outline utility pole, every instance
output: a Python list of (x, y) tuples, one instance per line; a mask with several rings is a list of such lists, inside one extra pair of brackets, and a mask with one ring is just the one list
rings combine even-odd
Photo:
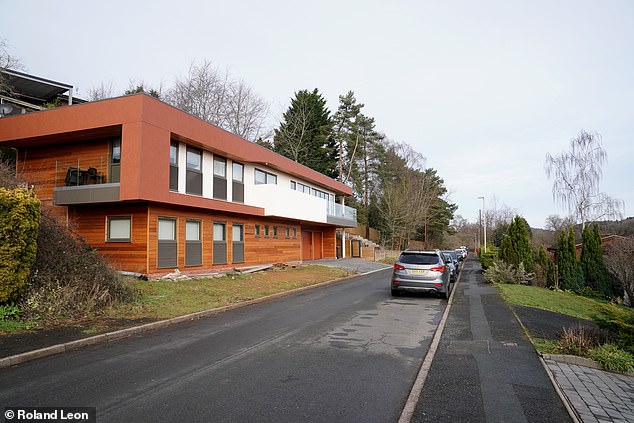
[(482, 199), (482, 215), (483, 227), (484, 247), (484, 253), (488, 252), (487, 251), (487, 247), (486, 226), (486, 215), (485, 202), (485, 198), (486, 197), (482, 196), (477, 198)]

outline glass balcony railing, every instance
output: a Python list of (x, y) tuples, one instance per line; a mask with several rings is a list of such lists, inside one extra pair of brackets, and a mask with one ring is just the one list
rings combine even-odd
[(328, 202), (327, 219), (328, 223), (338, 224), (342, 226), (351, 227), (356, 227), (357, 223), (357, 210), (354, 208), (340, 204), (331, 202)]
[(68, 187), (88, 185), (96, 185), (108, 183), (108, 164), (107, 157), (96, 157), (89, 159), (79, 159), (57, 160), (55, 167), (55, 187)]

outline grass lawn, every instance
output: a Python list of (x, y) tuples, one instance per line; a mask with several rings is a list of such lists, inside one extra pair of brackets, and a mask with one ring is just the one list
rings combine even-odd
[(550, 311), (588, 320), (607, 319), (616, 319), (626, 321), (629, 319), (634, 319), (634, 309), (632, 308), (596, 299), (589, 298), (577, 295), (569, 292), (557, 291), (552, 291), (547, 289), (531, 286), (521, 285), (501, 284), (496, 286), (498, 286), (504, 299), (511, 304), (532, 307)]
[(270, 270), (248, 274), (240, 274), (218, 278), (193, 279), (174, 282), (162, 280), (154, 281), (141, 281), (134, 279), (130, 279), (130, 283), (136, 287), (142, 294), (142, 300), (133, 306), (112, 310), (113, 317), (132, 319), (145, 318), (169, 318), (258, 298), (273, 294), (340, 278), (347, 276), (349, 273), (342, 269), (313, 265), (277, 270)]

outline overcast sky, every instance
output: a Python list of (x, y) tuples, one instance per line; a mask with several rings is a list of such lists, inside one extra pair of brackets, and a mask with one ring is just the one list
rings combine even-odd
[(10, 44), (10, 53), (20, 59), (29, 73), (75, 86), (77, 95), (87, 97), (89, 88), (111, 83), (117, 93), (123, 92), (132, 81), (144, 81), (147, 85), (169, 87), (175, 78), (184, 76), (192, 63), (208, 60), (248, 83), (271, 106), (271, 125), (275, 124), (297, 90), (318, 88), (335, 113), (339, 96), (352, 89), (358, 101), (365, 104), (364, 113), (375, 118), (377, 129), (394, 141), (409, 143), (427, 158), (427, 166), (437, 169), (451, 193), (450, 200), (459, 206), (457, 214), (475, 222), (484, 196), (487, 208), (505, 205), (525, 217), (533, 227), (543, 227), (548, 214), (567, 214), (552, 198), (552, 184), (544, 173), (545, 155), (568, 150), (570, 140), (582, 130), (600, 132), (608, 155), (600, 190), (625, 201), (624, 217), (634, 216), (634, 4), (629, 0), (531, 0), (357, 1), (335, 0), (310, 1), (163, 1), (1, 1), (0, 36)]

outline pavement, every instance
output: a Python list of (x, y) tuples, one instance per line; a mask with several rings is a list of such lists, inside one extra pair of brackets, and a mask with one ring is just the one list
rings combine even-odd
[[(511, 307), (502, 300), (496, 288), (484, 282), (478, 261), (467, 260), (450, 303), (450, 308), (430, 367), (423, 376), (423, 385), (410, 421), (415, 422), (467, 421), (472, 422), (530, 421), (557, 422), (634, 422), (634, 376), (617, 374), (600, 370), (594, 362), (577, 357), (550, 355), (540, 356), (529, 341), (525, 331), (541, 337), (553, 337), (561, 328), (575, 324), (593, 325), (592, 323), (527, 307)], [(369, 273), (385, 269), (387, 265), (358, 259), (319, 260), (312, 263), (339, 267), (358, 273)], [(58, 352), (73, 349), (71, 342)], [(146, 330), (160, 321), (144, 325)], [(0, 361), (9, 362), (7, 357), (0, 357)], [(108, 341), (108, 335), (98, 335), (103, 338)], [(54, 339), (49, 339), (53, 348)]]
[(592, 322), (587, 322), (562, 315), (524, 307), (511, 307), (502, 300), (496, 288), (484, 282), (479, 263), (469, 259), (465, 264), (454, 294), (450, 300), (450, 308), (433, 361), (424, 379), (423, 388), (410, 422), (468, 421), (473, 422), (634, 422), (634, 377), (599, 370), (595, 362), (577, 357), (552, 355), (543, 357), (538, 354), (528, 339), (527, 333), (555, 338), (564, 327), (582, 324), (591, 326)]

